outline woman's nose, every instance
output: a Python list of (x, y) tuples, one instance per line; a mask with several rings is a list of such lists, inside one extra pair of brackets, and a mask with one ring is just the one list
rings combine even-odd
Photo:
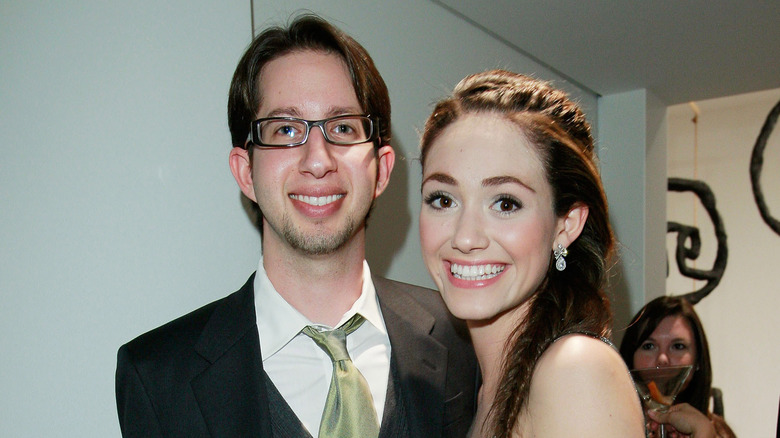
[(658, 356), (656, 360), (656, 367), (660, 367), (669, 366), (670, 364), (669, 358), (667, 354), (665, 352), (661, 352)]
[(458, 217), (455, 233), (452, 239), (452, 247), (463, 253), (469, 253), (475, 250), (484, 249), (489, 245), (489, 239), (486, 233), (481, 219), (479, 213), (466, 210)]

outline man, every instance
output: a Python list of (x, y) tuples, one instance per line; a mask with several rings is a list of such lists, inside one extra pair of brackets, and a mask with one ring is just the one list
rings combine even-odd
[[(450, 317), (436, 292), (372, 276), (364, 259), (366, 221), (373, 202), (387, 188), (395, 157), (390, 141), (390, 105), (387, 89), (366, 50), (350, 37), (318, 17), (305, 14), (285, 28), (269, 28), (253, 41), (237, 67), (230, 89), (229, 122), (234, 147), (229, 158), (231, 170), (242, 192), (257, 204), (262, 214), (262, 257), (257, 271), (239, 291), (137, 338), (119, 349), (116, 390), (120, 423), (124, 436), (262, 436), (297, 437), (343, 435), (328, 428), (342, 421), (329, 418), (330, 413), (361, 409), (355, 417), (372, 423), (382, 437), (465, 437), (473, 416), (477, 370), (475, 359), (463, 327)], [(330, 353), (316, 341), (315, 335), (350, 324), (360, 314), (355, 332), (343, 328), (348, 356), (359, 373), (365, 402), (356, 407), (329, 390), (337, 381)]]

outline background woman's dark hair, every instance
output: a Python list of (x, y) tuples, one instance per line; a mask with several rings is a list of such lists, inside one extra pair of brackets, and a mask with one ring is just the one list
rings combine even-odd
[(517, 327), (507, 341), (502, 377), (487, 425), (497, 437), (509, 436), (528, 397), (533, 370), (539, 358), (555, 339), (565, 334), (575, 332), (589, 332), (599, 336), (610, 337), (611, 315), (608, 300), (602, 291), (609, 261), (614, 251), (614, 240), (608, 217), (607, 201), (595, 162), (590, 128), (581, 109), (561, 91), (551, 87), (548, 83), (507, 71), (494, 70), (465, 77), (455, 88), (452, 97), (438, 103), (426, 123), (421, 142), (421, 160), (423, 167), (432, 144), (445, 128), (465, 114), (486, 113), (509, 120), (520, 128), (528, 141), (536, 147), (544, 164), (547, 178), (553, 189), (553, 207), (557, 217), (563, 217), (577, 202), (589, 206), (589, 214), (582, 233), (568, 248), (567, 267), (562, 273), (555, 269), (552, 259), (545, 279), (532, 299), (526, 324)]
[(260, 94), (259, 82), (262, 69), (268, 62), (295, 51), (310, 50), (322, 51), (340, 56), (346, 64), (352, 78), (354, 88), (363, 111), (379, 119), (379, 133), (380, 141), (377, 146), (389, 144), (391, 136), (391, 112), (390, 101), (386, 85), (366, 50), (350, 36), (318, 16), (313, 14), (298, 15), (287, 27), (272, 27), (265, 30), (254, 39), (239, 62), (234, 74), (230, 87), (228, 104), (228, 120), (233, 146), (243, 147), (249, 134), (250, 124), (255, 118), (263, 98)]
[(636, 351), (651, 334), (664, 318), (671, 316), (682, 316), (687, 320), (693, 332), (697, 355), (692, 379), (687, 388), (677, 396), (676, 402), (686, 402), (705, 414), (709, 413), (709, 403), (712, 380), (712, 372), (708, 344), (702, 324), (692, 305), (685, 299), (680, 297), (662, 296), (651, 301), (642, 308), (634, 317), (625, 333), (620, 346), (620, 353), (629, 368), (633, 368), (633, 358)]

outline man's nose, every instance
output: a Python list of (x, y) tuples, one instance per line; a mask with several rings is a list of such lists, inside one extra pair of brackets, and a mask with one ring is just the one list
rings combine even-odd
[(336, 161), (332, 154), (332, 145), (326, 140), (322, 125), (310, 130), (306, 143), (300, 146), (304, 149), (304, 155), (301, 164), (301, 171), (305, 173), (309, 173), (317, 178), (321, 178), (330, 172), (336, 169)]

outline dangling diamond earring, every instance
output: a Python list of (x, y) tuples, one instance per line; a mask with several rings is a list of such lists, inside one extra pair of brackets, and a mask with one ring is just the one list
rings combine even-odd
[(564, 271), (567, 265), (564, 257), (568, 256), (568, 251), (562, 244), (558, 244), (556, 249), (554, 251), (554, 256), (556, 261), (555, 266), (558, 271)]

